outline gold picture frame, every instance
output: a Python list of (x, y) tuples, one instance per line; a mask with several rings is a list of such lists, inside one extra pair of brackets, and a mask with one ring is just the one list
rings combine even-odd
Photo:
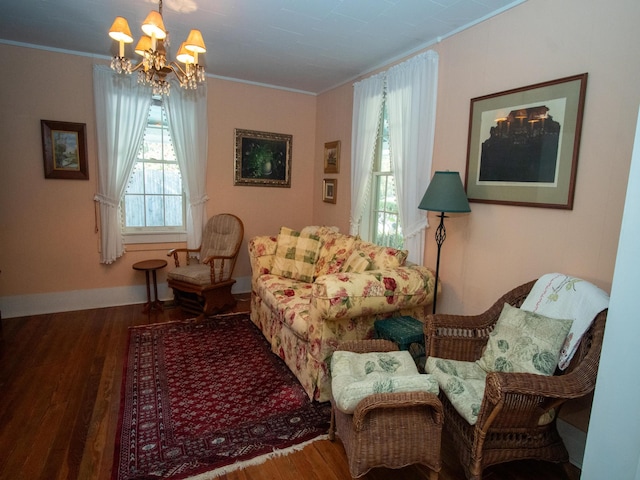
[(235, 164), (234, 185), (245, 186), (266, 186), (291, 188), (292, 135), (240, 129), (235, 129)]
[(339, 173), (340, 161), (340, 141), (334, 141), (332, 142), (328, 142), (324, 144), (324, 173), (327, 174), (335, 173)]
[(573, 204), (587, 79), (588, 73), (573, 76), (475, 98), (471, 100), (465, 185), (468, 199), (473, 202), (566, 209), (573, 209)]
[(337, 179), (323, 179), (323, 201), (329, 203), (335, 204), (337, 197)]
[(89, 180), (87, 160), (86, 125), (87, 124), (46, 120), (41, 120), (41, 128), (45, 179), (66, 179)]

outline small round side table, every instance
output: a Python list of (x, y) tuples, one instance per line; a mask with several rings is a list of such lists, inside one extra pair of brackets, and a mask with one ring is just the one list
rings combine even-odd
[[(162, 311), (162, 302), (158, 300), (156, 270), (163, 268), (167, 265), (167, 260), (153, 259), (135, 263), (132, 267), (133, 269), (145, 272), (146, 278), (147, 302), (143, 309), (143, 313), (149, 313), (154, 307)], [(150, 279), (149, 274), (151, 271), (153, 275), (153, 282), (155, 299), (152, 303), (150, 292)]]

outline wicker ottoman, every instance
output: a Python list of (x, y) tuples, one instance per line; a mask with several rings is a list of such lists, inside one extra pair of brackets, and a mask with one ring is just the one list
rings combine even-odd
[[(353, 414), (347, 414), (339, 410), (332, 397), (332, 413), (329, 437), (333, 442), (336, 433), (341, 439), (347, 456), (350, 473), (353, 478), (361, 477), (374, 467), (383, 467), (395, 469), (414, 464), (422, 464), (431, 469), (429, 480), (437, 480), (441, 465), (441, 435), (444, 418), (440, 401), (436, 395), (422, 391), (417, 392), (407, 392), (381, 393), (370, 395), (359, 402)], [(360, 353), (398, 351), (396, 343), (381, 339), (347, 342), (340, 345), (338, 349)]]

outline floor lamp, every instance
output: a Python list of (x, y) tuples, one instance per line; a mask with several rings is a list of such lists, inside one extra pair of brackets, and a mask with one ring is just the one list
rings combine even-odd
[(439, 212), (440, 223), (436, 229), (435, 236), (437, 247), (437, 257), (434, 294), (433, 307), (433, 314), (436, 314), (436, 306), (441, 247), (446, 237), (446, 230), (444, 224), (445, 213), (466, 213), (471, 212), (471, 210), (458, 172), (444, 171), (436, 171), (418, 207), (419, 209)]

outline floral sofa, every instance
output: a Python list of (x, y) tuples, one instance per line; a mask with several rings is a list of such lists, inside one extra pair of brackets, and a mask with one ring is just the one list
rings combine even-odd
[(278, 236), (260, 236), (250, 239), (248, 247), (252, 270), (251, 318), (271, 344), (272, 351), (282, 358), (304, 387), (309, 397), (322, 402), (330, 400), (331, 382), (328, 361), (340, 342), (373, 338), (375, 320), (392, 316), (409, 315), (424, 322), (425, 307), (432, 303), (435, 279), (432, 271), (425, 267), (405, 264), (407, 252), (378, 246), (338, 232), (336, 228), (315, 226), (296, 231), (282, 226)]

